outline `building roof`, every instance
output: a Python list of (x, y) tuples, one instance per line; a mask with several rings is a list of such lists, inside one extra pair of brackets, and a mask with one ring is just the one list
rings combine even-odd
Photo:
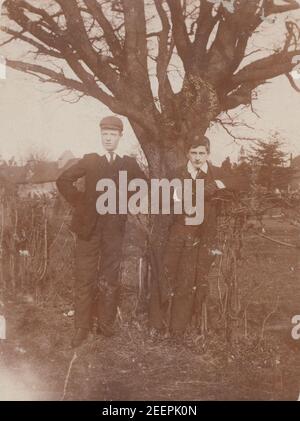
[(62, 153), (62, 154), (58, 159), (58, 167), (59, 169), (64, 168), (67, 163), (71, 160), (75, 159), (75, 157), (71, 150), (66, 150), (66, 151)]
[[(59, 167), (59, 162), (55, 161), (45, 161), (37, 162), (33, 170), (29, 169), (28, 165), (22, 166), (4, 166), (0, 168), (0, 176), (8, 182), (15, 184), (41, 184), (49, 182), (55, 182), (60, 174), (66, 169), (78, 161), (78, 158), (74, 158), (74, 156), (71, 152), (73, 158), (66, 160), (65, 164), (61, 167)], [(66, 157), (69, 156), (70, 151), (66, 151)]]

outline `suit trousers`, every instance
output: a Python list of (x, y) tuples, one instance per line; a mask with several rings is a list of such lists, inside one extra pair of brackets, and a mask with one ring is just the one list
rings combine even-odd
[(160, 329), (164, 326), (168, 328), (173, 334), (183, 334), (192, 318), (194, 312), (200, 312), (201, 306), (209, 291), (208, 276), (211, 266), (215, 258), (212, 253), (212, 249), (211, 244), (205, 244), (199, 233), (199, 227), (195, 226), (186, 226), (181, 224), (175, 223), (171, 228), (165, 251), (159, 284), (160, 288), (160, 302), (161, 300), (160, 313), (156, 307), (156, 313), (150, 324), (155, 328)]
[(108, 214), (99, 216), (94, 231), (88, 240), (77, 238), (75, 253), (75, 286), (74, 290), (75, 300), (75, 328), (89, 328), (91, 321), (93, 309), (96, 299), (100, 304), (100, 309), (103, 309), (101, 317), (98, 310), (98, 318), (103, 317), (105, 323), (113, 323), (117, 307), (120, 284), (120, 265), (122, 257), (122, 242), (124, 234), (125, 220), (118, 215), (112, 215)]

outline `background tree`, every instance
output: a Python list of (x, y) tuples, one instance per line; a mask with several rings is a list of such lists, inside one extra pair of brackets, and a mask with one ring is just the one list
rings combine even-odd
[(221, 167), (222, 168), (224, 172), (230, 173), (232, 169), (232, 165), (230, 159), (231, 158), (227, 156), (225, 160), (222, 162)]
[(46, 162), (50, 161), (50, 153), (47, 149), (40, 147), (37, 145), (32, 145), (26, 152), (21, 159), (25, 164), (30, 161), (35, 162)]
[(256, 166), (258, 170), (256, 183), (263, 186), (269, 190), (273, 190), (276, 188), (283, 188), (287, 186), (291, 173), (290, 168), (285, 166), (287, 154), (282, 149), (283, 143), (279, 140), (277, 132), (267, 141), (260, 140), (256, 142), (256, 146), (252, 147), (248, 159), (251, 166)]

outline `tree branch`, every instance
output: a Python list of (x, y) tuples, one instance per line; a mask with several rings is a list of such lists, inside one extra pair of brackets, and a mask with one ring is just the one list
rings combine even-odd
[(125, 28), (125, 42), (124, 46), (125, 54), (125, 72), (121, 75), (123, 81), (126, 86), (132, 102), (140, 109), (152, 115), (154, 120), (157, 109), (156, 109), (152, 92), (148, 71), (148, 51), (147, 44), (146, 21), (144, 6), (144, 1), (128, 0), (122, 0)]
[[(30, 19), (25, 15), (24, 10), (27, 6), (27, 2), (23, 1), (19, 2), (15, 2), (11, 0), (6, 0), (5, 4), (8, 14), (8, 18), (13, 21), (14, 21), (22, 28), (23, 32), (28, 32), (37, 39), (42, 42), (46, 45), (52, 48), (57, 49), (57, 45), (59, 37), (58, 32), (49, 32), (42, 28), (41, 22), (34, 21)], [(59, 30), (58, 29), (53, 22), (55, 31)]]
[(239, 66), (244, 56), (249, 38), (253, 33), (256, 27), (261, 23), (261, 19), (256, 13), (259, 0), (241, 0), (234, 3), (234, 13), (230, 12), (224, 7), (220, 7), (218, 11), (220, 15), (218, 29), (217, 27), (216, 35), (207, 55), (208, 67), (210, 74), (210, 81), (216, 85), (228, 78)]
[(228, 95), (222, 98), (220, 102), (221, 102), (222, 110), (227, 111), (235, 108), (241, 105), (248, 105), (252, 103), (253, 92), (255, 88), (264, 83), (264, 81), (258, 80), (251, 83), (247, 83), (243, 84), (237, 89), (232, 92)]
[(33, 46), (37, 49), (37, 52), (45, 55), (61, 59), (65, 59), (64, 58), (59, 51), (54, 49), (50, 49), (46, 47), (42, 44), (38, 42), (34, 39), (25, 35), (24, 35), (23, 31), (19, 32), (3, 26), (2, 25), (1, 30), (4, 32), (10, 35), (12, 35), (12, 38), (7, 42), (10, 42), (16, 39), (19, 39)]
[[(92, 97), (102, 102), (115, 113), (124, 115), (136, 122), (145, 130), (151, 133), (156, 133), (156, 128), (152, 124), (151, 119), (133, 107), (128, 102), (124, 104), (120, 102), (115, 98), (105, 92), (91, 79), (89, 85), (86, 80), (84, 83), (66, 77), (62, 71), (60, 73), (39, 65), (13, 60), (6, 59), (7, 66), (19, 71), (38, 77), (43, 82), (58, 84), (65, 87), (70, 90), (75, 90), (84, 94)], [(42, 79), (40, 75), (48, 77), (43, 79)]]
[[(59, 50), (64, 57), (71, 68), (80, 79), (89, 86), (93, 85), (96, 90), (97, 85), (93, 80), (93, 78), (89, 72), (87, 72), (79, 61), (81, 57), (86, 64), (98, 76), (100, 72), (99, 79), (110, 88), (113, 93), (118, 90), (118, 78), (108, 65), (98, 66), (98, 60), (102, 65), (97, 54), (92, 48), (90, 44), (88, 49), (83, 48), (88, 41), (81, 18), (79, 10), (74, 15), (70, 9), (71, 3), (75, 0), (55, 0), (67, 7), (66, 16), (66, 20), (72, 28), (72, 36), (55, 26), (56, 33), (49, 33), (42, 29), (37, 22), (31, 21), (24, 13), (23, 9), (28, 3), (23, 1), (16, 3), (10, 0), (7, 0), (6, 5), (8, 12), (8, 17), (18, 23), (22, 27), (24, 32), (28, 32), (36, 38), (55, 51)], [(83, 32), (86, 36), (85, 41), (81, 44), (82, 41), (81, 36)], [(81, 22), (80, 31), (78, 28)], [(67, 31), (70, 31), (70, 26)]]
[(96, 0), (84, 0), (85, 3), (92, 16), (94, 17), (103, 31), (105, 39), (115, 59), (119, 66), (122, 66), (122, 48), (119, 40), (115, 33), (113, 28), (103, 12), (102, 7)]
[(144, 2), (138, 2), (135, 0), (122, 0), (124, 13), (125, 31), (125, 40), (126, 62), (126, 67), (129, 73), (137, 75), (140, 79), (144, 79), (147, 72), (147, 56), (148, 54), (146, 36), (146, 22), (144, 6)]
[(209, 38), (213, 29), (220, 18), (219, 10), (215, 17), (212, 14), (213, 4), (203, 0), (201, 3), (200, 10), (198, 18), (196, 22), (197, 27), (194, 40), (193, 47), (193, 52), (195, 63), (199, 68), (203, 68), (204, 63), (204, 59), (206, 55), (207, 51), (207, 46)]
[(68, 89), (73, 89), (88, 95), (98, 98), (95, 94), (94, 90), (89, 90), (84, 83), (66, 77), (63, 72), (58, 73), (50, 69), (40, 65), (28, 63), (22, 61), (12, 60), (7, 59), (6, 62), (7, 66), (16, 70), (33, 75), (37, 77), (41, 77), (39, 75), (47, 76), (49, 78), (43, 80), (47, 82), (60, 84)]
[(270, 79), (275, 77), (289, 72), (295, 67), (295, 63), (291, 63), (294, 56), (300, 55), (300, 50), (295, 50), (295, 51), (275, 53), (272, 55), (258, 60), (246, 66), (233, 76), (231, 80), (231, 84), (230, 88), (233, 89), (238, 86), (245, 83), (258, 81)]
[(67, 32), (66, 36), (69, 42), (91, 70), (109, 89), (113, 93), (117, 95), (121, 93), (122, 89), (119, 76), (110, 66), (106, 61), (106, 57), (98, 54), (93, 48), (91, 44), (83, 22), (81, 14), (78, 8), (76, 0), (56, 0), (60, 5), (64, 13), (67, 25)]
[(185, 71), (189, 72), (191, 66), (192, 56), (191, 58), (192, 49), (190, 40), (188, 35), (182, 8), (180, 0), (167, 0), (168, 5), (171, 13), (171, 17), (173, 29), (173, 35), (176, 48), (179, 55), (184, 65)]
[(169, 41), (170, 25), (168, 17), (166, 12), (163, 7), (163, 0), (154, 0), (156, 8), (162, 24), (162, 30), (158, 33), (159, 40), (157, 60), (157, 78), (159, 86), (158, 92), (159, 98), (161, 104), (162, 110), (166, 109), (170, 100), (171, 100), (173, 93), (168, 76), (167, 71), (170, 60), (172, 56), (174, 45), (173, 37), (169, 47)]
[(287, 78), (291, 86), (295, 91), (296, 89), (296, 92), (300, 92), (300, 87), (298, 87), (293, 78), (289, 73), (286, 73), (285, 75)]
[(286, 5), (278, 5), (274, 4), (274, 1), (266, 1), (266, 16), (273, 14), (283, 13), (289, 11), (296, 10), (300, 8), (300, 5), (298, 1), (294, 0), (285, 0)]

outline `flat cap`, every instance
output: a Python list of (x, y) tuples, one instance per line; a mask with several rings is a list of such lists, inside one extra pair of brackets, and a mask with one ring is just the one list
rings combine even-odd
[(100, 128), (103, 129), (110, 129), (119, 130), (121, 133), (123, 130), (123, 123), (121, 119), (119, 117), (115, 116), (106, 116), (108, 117), (104, 117), (100, 122)]

